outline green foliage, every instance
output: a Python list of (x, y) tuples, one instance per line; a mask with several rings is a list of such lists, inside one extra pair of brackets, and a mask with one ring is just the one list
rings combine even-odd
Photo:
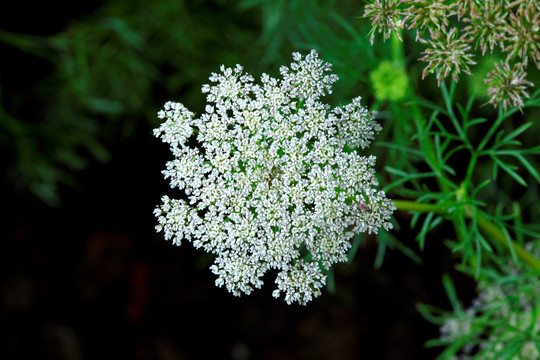
[[(213, 58), (236, 60), (239, 44), (253, 40), (256, 34), (237, 36), (239, 23), (248, 28), (252, 26), (245, 14), (237, 14), (234, 9), (224, 8), (231, 18), (198, 2), (169, 0), (162, 0), (152, 3), (141, 1), (117, 1), (107, 3), (84, 21), (73, 22), (59, 34), (45, 37), (0, 31), (0, 41), (32, 57), (44, 59), (51, 74), (47, 77), (30, 79), (34, 91), (9, 93), (2, 100), (0, 123), (2, 127), (1, 148), (13, 155), (14, 161), (10, 164), (9, 181), (26, 187), (51, 205), (59, 204), (59, 184), (76, 184), (75, 173), (87, 167), (90, 160), (107, 161), (109, 157), (109, 145), (132, 134), (136, 127), (153, 128), (149, 122), (156, 110), (153, 103), (162, 103), (163, 99), (152, 101), (164, 93), (182, 93), (198, 87), (215, 62)], [(219, 2), (213, 5), (217, 7), (223, 6)], [(211, 49), (211, 56), (205, 52)]]
[[(448, 276), (442, 280), (454, 312), (423, 305), (418, 308), (426, 319), (441, 326), (441, 338), (427, 342), (428, 346), (444, 346), (440, 359), (536, 359), (539, 355), (540, 304), (539, 281), (540, 277), (539, 244), (535, 239), (540, 238), (538, 223), (538, 186), (540, 182), (538, 158), (540, 151), (534, 129), (538, 127), (538, 109), (540, 105), (540, 92), (536, 91), (518, 107), (502, 103), (495, 112), (485, 108), (474, 97), (478, 92), (483, 102), (487, 99), (480, 86), (473, 86), (468, 94), (461, 84), (441, 82), (439, 97), (424, 92), (422, 87), (413, 81), (408, 103), (383, 103), (381, 112), (393, 125), (385, 140), (378, 144), (389, 152), (385, 158), (388, 177), (385, 189), (395, 201), (398, 209), (412, 211), (411, 225), (417, 232), (417, 240), (421, 249), (435, 239), (444, 240), (459, 264), (459, 270), (475, 278), (478, 283), (479, 299), (467, 308), (463, 306)], [(500, 287), (504, 296), (492, 301), (486, 300), (485, 292)], [(452, 225), (453, 233), (439, 231), (446, 222)], [(405, 43), (411, 34), (403, 33)], [(414, 73), (414, 67), (409, 67), (409, 74)]]
[(439, 355), (438, 359), (463, 359), (467, 358), (482, 359), (537, 359), (540, 355), (540, 281), (537, 271), (533, 271), (527, 268), (517, 268), (512, 265), (497, 260), (498, 269), (483, 270), (480, 275), (480, 281), (477, 298), (473, 302), (471, 306), (464, 308), (460, 301), (450, 278), (445, 275), (443, 282), (452, 306), (452, 312), (427, 305), (419, 305), (418, 309), (428, 320), (441, 326), (441, 338), (426, 342), (427, 346), (444, 346), (445, 350)]
[[(387, 167), (387, 172), (397, 178), (384, 188), (404, 198), (415, 198), (417, 202), (437, 204), (437, 217), (433, 211), (423, 218), (418, 237), (422, 248), (428, 231), (433, 230), (441, 221), (443, 217), (453, 222), (457, 233), (457, 241), (451, 242), (452, 251), (461, 251), (464, 260), (480, 269), (482, 253), (494, 251), (479, 230), (481, 219), (487, 219), (504, 228), (511, 226), (510, 222), (514, 217), (494, 217), (488, 214), (502, 203), (494, 203), (484, 190), (487, 186), (496, 188), (498, 192), (505, 193), (505, 189), (499, 188), (499, 177), (507, 177), (522, 186), (527, 186), (526, 177), (534, 181), (539, 181), (539, 172), (533, 156), (540, 154), (540, 147), (523, 148), (516, 138), (533, 124), (529, 122), (505, 130), (500, 129), (518, 109), (514, 109), (506, 113), (500, 112), (485, 132), (487, 119), (472, 117), (470, 113), (472, 108), (473, 98), (464, 107), (454, 100), (456, 84), (452, 83), (449, 90), (442, 86), (443, 104), (439, 105), (425, 100), (410, 102), (414, 112), (412, 120), (415, 124), (416, 132), (410, 135), (411, 144), (406, 145), (396, 137), (391, 143), (385, 144), (390, 149), (409, 153), (407, 171)], [(525, 103), (525, 107), (534, 107), (540, 105), (539, 91)], [(421, 214), (417, 213), (413, 218), (412, 226), (417, 225)], [(489, 167), (490, 171), (477, 172), (480, 162), (482, 167)], [(429, 170), (421, 171), (418, 167), (425, 164)], [(505, 237), (510, 245), (509, 231), (505, 231)], [(433, 180), (430, 186), (425, 186), (429, 179)], [(452, 162), (458, 166), (451, 166)]]

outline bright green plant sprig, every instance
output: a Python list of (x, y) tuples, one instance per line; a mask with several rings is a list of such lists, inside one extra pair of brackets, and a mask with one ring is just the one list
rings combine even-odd
[[(457, 242), (451, 242), (451, 248), (461, 253), (464, 260), (475, 266), (477, 274), (482, 266), (482, 253), (494, 251), (494, 246), (502, 246), (508, 249), (514, 259), (520, 258), (534, 268), (540, 270), (540, 262), (525, 251), (520, 244), (513, 240), (510, 234), (520, 231), (510, 223), (515, 218), (511, 215), (494, 216), (489, 214), (493, 208), (483, 192), (486, 187), (496, 187), (500, 176), (508, 177), (521, 186), (527, 186), (527, 182), (518, 170), (518, 165), (529, 174), (534, 181), (540, 182), (540, 173), (530, 156), (540, 154), (540, 146), (529, 148), (520, 148), (521, 142), (516, 138), (531, 126), (532, 122), (527, 122), (508, 132), (502, 129), (503, 124), (519, 109), (514, 108), (506, 112), (500, 111), (498, 116), (481, 139), (475, 140), (471, 135), (478, 135), (480, 127), (485, 126), (486, 118), (469, 118), (473, 99), (464, 107), (454, 103), (456, 85), (453, 81), (449, 89), (442, 83), (444, 106), (424, 101), (418, 101), (413, 105), (414, 113), (413, 119), (416, 132), (412, 137), (414, 144), (410, 146), (382, 143), (382, 145), (410, 154), (410, 169), (406, 171), (389, 166), (385, 169), (397, 179), (383, 189), (416, 201), (396, 200), (398, 209), (415, 211), (411, 225), (422, 224), (418, 237), (422, 249), (425, 243), (427, 233), (447, 219), (452, 221), (456, 232)], [(536, 91), (523, 107), (540, 107), (540, 91)], [(463, 158), (468, 159), (459, 176), (454, 168), (447, 164), (457, 158), (463, 163)], [(415, 171), (416, 163), (425, 163), (429, 170)], [(424, 184), (431, 178), (438, 188), (429, 188)], [(478, 163), (489, 168), (490, 172), (478, 171)], [(426, 119), (423, 114), (422, 109), (427, 109), (431, 112)]]
[[(444, 284), (454, 309), (451, 313), (426, 305), (418, 307), (422, 314), (429, 320), (441, 326), (441, 338), (427, 342), (428, 346), (445, 346), (438, 359), (538, 359), (540, 343), (540, 248), (538, 227), (524, 225), (522, 210), (517, 201), (508, 202), (503, 194), (515, 185), (525, 188), (533, 183), (540, 184), (540, 172), (535, 157), (540, 155), (540, 146), (524, 147), (519, 139), (535, 124), (531, 121), (515, 125), (513, 115), (540, 107), (540, 91), (535, 92), (524, 104), (522, 109), (512, 108), (504, 112), (501, 106), (496, 118), (490, 122), (484, 118), (471, 116), (474, 99), (470, 99), (464, 107), (455, 100), (457, 84), (453, 81), (448, 89), (445, 83), (441, 84), (442, 104), (417, 100), (407, 104), (414, 125), (409, 142), (405, 140), (377, 143), (395, 152), (407, 155), (401, 167), (386, 166), (385, 171), (395, 179), (383, 189), (394, 197), (397, 210), (412, 212), (411, 227), (419, 228), (417, 238), (421, 249), (445, 222), (453, 224), (454, 234), (447, 234), (446, 244), (461, 260), (460, 270), (474, 277), (478, 283), (479, 297), (468, 310), (463, 308), (450, 284), (449, 278), (445, 278)], [(501, 295), (494, 300), (488, 297), (495, 288)]]
[[(453, 223), (454, 235), (448, 235), (446, 242), (452, 251), (461, 258), (460, 270), (475, 277), (479, 284), (480, 298), (470, 309), (463, 310), (447, 279), (444, 283), (455, 310), (451, 313), (425, 305), (420, 307), (422, 314), (429, 320), (441, 325), (441, 338), (427, 343), (430, 346), (446, 346), (438, 359), (534, 359), (538, 358), (540, 319), (540, 296), (538, 292), (540, 277), (540, 249), (538, 241), (530, 240), (540, 238), (538, 229), (524, 225), (519, 204), (506, 202), (504, 197), (493, 198), (493, 194), (505, 194), (509, 182), (525, 188), (532, 183), (540, 183), (540, 172), (534, 156), (540, 155), (540, 146), (524, 147), (519, 139), (534, 124), (530, 121), (516, 125), (511, 121), (514, 114), (521, 114), (519, 108), (512, 108), (504, 112), (501, 106), (496, 119), (489, 123), (486, 118), (471, 117), (473, 98), (464, 107), (455, 100), (457, 84), (453, 81), (448, 89), (443, 82), (441, 86), (443, 101), (441, 105), (421, 100), (409, 103), (414, 126), (410, 141), (378, 143), (394, 151), (408, 154), (406, 163), (400, 169), (390, 166), (384, 168), (395, 179), (383, 189), (394, 196), (397, 209), (412, 212), (411, 226), (419, 228), (417, 239), (423, 249), (431, 234), (446, 221)], [(536, 91), (524, 104), (522, 110), (540, 107), (540, 91)], [(501, 297), (491, 302), (482, 293), (501, 288)], [(494, 308), (507, 310), (496, 312)]]
[[(437, 359), (538, 359), (540, 355), (540, 292), (540, 255), (538, 226), (524, 224), (524, 218), (537, 219), (537, 208), (522, 207), (527, 201), (513, 198), (513, 193), (526, 192), (535, 196), (540, 177), (537, 157), (540, 153), (540, 145), (522, 145), (534, 123), (534, 116), (524, 122), (519, 120), (518, 115), (533, 114), (540, 105), (540, 90), (529, 96), (528, 88), (535, 84), (525, 79), (528, 62), (537, 64), (538, 50), (538, 34), (538, 2), (466, 1), (375, 1), (366, 7), (366, 14), (372, 21), (371, 40), (378, 30), (387, 38), (392, 37), (392, 56), (402, 53), (394, 50), (396, 39), (401, 39), (401, 29), (417, 29), (416, 40), (429, 44), (420, 60), (428, 62), (423, 74), (435, 73), (443, 96), (439, 101), (418, 100), (410, 93), (410, 103), (389, 101), (388, 105), (395, 120), (388, 141), (378, 144), (391, 150), (385, 169), (394, 180), (383, 189), (391, 194), (398, 209), (412, 213), (411, 226), (418, 229), (417, 240), (422, 250), (439, 228), (449, 222), (455, 231), (446, 235), (445, 242), (460, 262), (459, 270), (474, 277), (478, 284), (479, 297), (468, 307), (461, 304), (448, 276), (442, 279), (454, 311), (450, 312), (426, 305), (419, 306), (420, 311), (430, 322), (440, 325), (441, 337), (426, 344), (445, 347)], [(479, 48), (484, 53), (497, 50), (506, 54), (506, 60), (495, 64), (486, 78), (491, 103), (500, 105), (495, 117), (489, 119), (477, 116), (474, 96), (467, 98), (463, 106), (457, 99), (457, 81), (461, 72), (470, 73), (473, 65), (472, 51)], [(454, 78), (449, 87), (444, 80), (450, 75)], [(453, 24), (464, 23), (459, 30)]]

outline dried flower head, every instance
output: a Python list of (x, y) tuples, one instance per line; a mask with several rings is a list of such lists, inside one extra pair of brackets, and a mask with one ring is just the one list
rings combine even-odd
[(517, 107), (522, 107), (524, 103), (523, 99), (529, 98), (529, 93), (525, 90), (530, 86), (534, 86), (532, 82), (525, 80), (527, 74), (524, 70), (527, 64), (521, 63), (515, 64), (511, 69), (510, 66), (507, 62), (501, 62), (494, 65), (495, 69), (488, 73), (485, 83), (488, 85), (488, 94), (490, 98), (489, 102), (495, 105), (501, 103), (504, 111), (508, 106)]
[(373, 44), (375, 32), (383, 33), (384, 39), (389, 39), (393, 30), (401, 41), (401, 37), (399, 29), (403, 26), (402, 15), (399, 7), (403, 0), (376, 0), (372, 3), (368, 4), (365, 8), (364, 17), (369, 17), (371, 20), (373, 28), (370, 32), (370, 42)]
[(470, 16), (462, 21), (470, 23), (464, 30), (470, 38), (478, 38), (477, 43), (482, 51), (483, 56), (488, 50), (492, 53), (497, 45), (501, 48), (504, 48), (504, 41), (507, 29), (507, 21), (506, 17), (508, 13), (500, 2), (493, 0), (486, 0), (480, 7), (474, 2), (470, 2)]
[(409, 29), (418, 29), (417, 34), (417, 40), (419, 39), (422, 32), (421, 30), (425, 28), (436, 29), (445, 32), (449, 24), (449, 17), (457, 13), (456, 3), (443, 0), (412, 0), (406, 2), (408, 6), (403, 12), (405, 15), (404, 21)]
[(457, 29), (453, 28), (445, 35), (440, 31), (435, 31), (431, 32), (431, 40), (427, 41), (430, 47), (423, 52), (424, 56), (420, 60), (428, 63), (422, 74), (423, 79), (428, 73), (435, 73), (439, 86), (450, 73), (455, 81), (458, 82), (460, 71), (470, 75), (470, 65), (477, 64), (472, 59), (473, 55), (468, 53), (470, 46), (467, 42), (465, 36), (458, 37)]
[(508, 53), (507, 61), (515, 56), (519, 57), (519, 61), (527, 61), (531, 59), (535, 62), (538, 68), (540, 68), (540, 4), (536, 1), (529, 1), (525, 3), (521, 3), (515, 12), (510, 12), (509, 21), (506, 26), (507, 32), (506, 41), (508, 44), (503, 50)]
[(208, 104), (203, 114), (197, 118), (181, 104), (169, 102), (159, 114), (164, 121), (154, 134), (170, 145), (174, 158), (163, 172), (173, 188), (184, 190), (187, 200), (162, 197), (163, 204), (155, 209), (159, 224), (156, 230), (164, 232), (165, 238), (179, 245), (183, 239), (217, 256), (210, 270), (218, 276), (216, 285), (224, 286), (235, 295), (248, 294), (263, 284), (262, 278), (268, 270), (277, 269), (275, 298), (284, 293), (286, 302), (304, 304), (320, 294), (326, 280), (325, 272), (335, 263), (346, 261), (351, 239), (356, 232), (376, 233), (380, 227), (391, 228), (390, 217), (396, 206), (376, 189), (377, 181), (374, 170), (375, 156), (361, 156), (358, 149), (368, 147), (376, 132), (382, 130), (357, 97), (350, 104), (333, 108), (319, 101), (322, 96), (331, 92), (331, 85), (338, 77), (329, 73), (331, 65), (320, 60), (316, 51), (303, 57), (298, 53), (293, 54), (294, 62), (288, 67), (280, 67), (281, 79), (262, 74), (260, 85), (238, 65), (234, 69), (221, 67), (221, 72), (210, 77), (211, 85), (204, 85), (202, 91), (207, 94)]

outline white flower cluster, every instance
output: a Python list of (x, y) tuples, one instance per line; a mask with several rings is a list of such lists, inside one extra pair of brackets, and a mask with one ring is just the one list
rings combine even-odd
[(312, 51), (306, 57), (294, 52), (291, 67), (280, 67), (281, 80), (263, 74), (259, 85), (238, 64), (234, 69), (221, 66), (221, 72), (210, 76), (211, 85), (201, 87), (209, 102), (204, 112), (198, 119), (180, 103), (168, 102), (158, 116), (165, 121), (153, 133), (170, 145), (174, 158), (163, 172), (172, 187), (184, 190), (187, 200), (162, 197), (163, 204), (154, 210), (160, 224), (155, 228), (178, 245), (184, 239), (192, 242), (194, 246), (217, 255), (211, 269), (217, 276), (216, 285), (224, 286), (235, 295), (248, 294), (263, 284), (262, 277), (269, 269), (277, 269), (275, 297), (283, 293), (287, 303), (297, 302), (304, 304), (319, 295), (326, 282), (326, 272), (333, 263), (346, 261), (351, 239), (358, 232), (376, 233), (380, 227), (391, 229), (390, 217), (396, 206), (375, 188), (378, 183), (374, 173), (375, 156), (360, 156), (357, 148), (365, 148), (381, 128), (357, 97), (350, 104), (332, 109), (318, 100), (331, 91), (331, 86), (338, 78), (329, 72), (331, 65), (320, 60), (316, 51)]

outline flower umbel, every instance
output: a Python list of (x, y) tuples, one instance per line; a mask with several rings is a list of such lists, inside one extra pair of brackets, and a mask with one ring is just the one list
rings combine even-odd
[(360, 104), (360, 98), (355, 98), (350, 104), (333, 108), (321, 102), (320, 98), (331, 91), (331, 86), (338, 76), (328, 73), (332, 66), (319, 59), (316, 51), (307, 55), (293, 54), (294, 62), (289, 67), (281, 66), (279, 80), (263, 73), (260, 85), (238, 65), (234, 69), (221, 66), (221, 72), (210, 77), (211, 85), (204, 85), (202, 91), (207, 94), (208, 106), (198, 119), (180, 103), (168, 102), (158, 116), (166, 120), (153, 132), (170, 146), (175, 159), (168, 162), (163, 174), (170, 180), (171, 187), (183, 190), (187, 200), (162, 197), (163, 204), (155, 209), (159, 224), (156, 229), (164, 232), (165, 238), (178, 245), (185, 239), (217, 256), (210, 270), (218, 276), (216, 285), (224, 286), (235, 295), (248, 294), (263, 284), (262, 278), (268, 270), (277, 269), (275, 298), (284, 293), (286, 302), (304, 304), (318, 296), (326, 282), (326, 272), (334, 263), (346, 261), (351, 239), (356, 232), (376, 233), (380, 227), (391, 229), (390, 217), (396, 206), (382, 192), (376, 190), (377, 182), (374, 171), (375, 157), (361, 155), (358, 148), (365, 149), (381, 129), (370, 112)]
[(508, 39), (509, 45), (503, 50), (509, 53), (507, 60), (511, 59), (515, 54), (523, 61), (528, 61), (530, 57), (540, 69), (540, 3), (537, 1), (529, 1), (524, 4), (520, 4), (517, 11), (510, 13), (508, 28)]
[(416, 40), (420, 39), (420, 34), (424, 28), (428, 27), (446, 32), (449, 22), (448, 17), (458, 13), (455, 9), (456, 3), (440, 0), (409, 0), (411, 1), (405, 1), (408, 7), (403, 11), (406, 15), (403, 21), (404, 23), (408, 23), (408, 28), (418, 28)]
[(461, 71), (470, 75), (470, 70), (469, 66), (476, 64), (471, 58), (473, 54), (469, 54), (470, 46), (467, 42), (464, 36), (458, 37), (456, 28), (453, 28), (445, 35), (438, 30), (431, 33), (431, 40), (427, 41), (431, 47), (423, 52), (424, 56), (419, 59), (428, 63), (422, 74), (423, 79), (429, 73), (437, 72), (436, 77), (439, 86), (450, 73), (457, 83)]
[(525, 65), (523, 63), (519, 64), (515, 64), (511, 69), (507, 62), (503, 62), (499, 63), (495, 63), (495, 69), (488, 73), (485, 83), (488, 85), (488, 94), (490, 98), (489, 102), (495, 104), (501, 103), (504, 110), (509, 106), (518, 107), (522, 107), (524, 104), (523, 99), (529, 98), (529, 95), (526, 90), (529, 86), (533, 86), (533, 83), (525, 79), (527, 74), (524, 69)]
[(402, 0), (376, 0), (366, 6), (365, 9), (364, 17), (371, 17), (373, 27), (370, 33), (370, 42), (373, 44), (376, 31), (383, 33), (384, 39), (389, 39), (393, 30), (401, 41), (400, 31), (398, 30), (402, 27), (403, 21), (401, 20), (402, 14), (398, 8), (398, 7), (402, 2)]
[(504, 46), (504, 40), (507, 29), (507, 13), (502, 4), (493, 0), (486, 0), (480, 7), (474, 2), (470, 2), (470, 18), (465, 18), (464, 21), (470, 23), (464, 30), (470, 38), (478, 38), (478, 43), (483, 55), (487, 53), (488, 48), (491, 54), (497, 45), (502, 49)]

